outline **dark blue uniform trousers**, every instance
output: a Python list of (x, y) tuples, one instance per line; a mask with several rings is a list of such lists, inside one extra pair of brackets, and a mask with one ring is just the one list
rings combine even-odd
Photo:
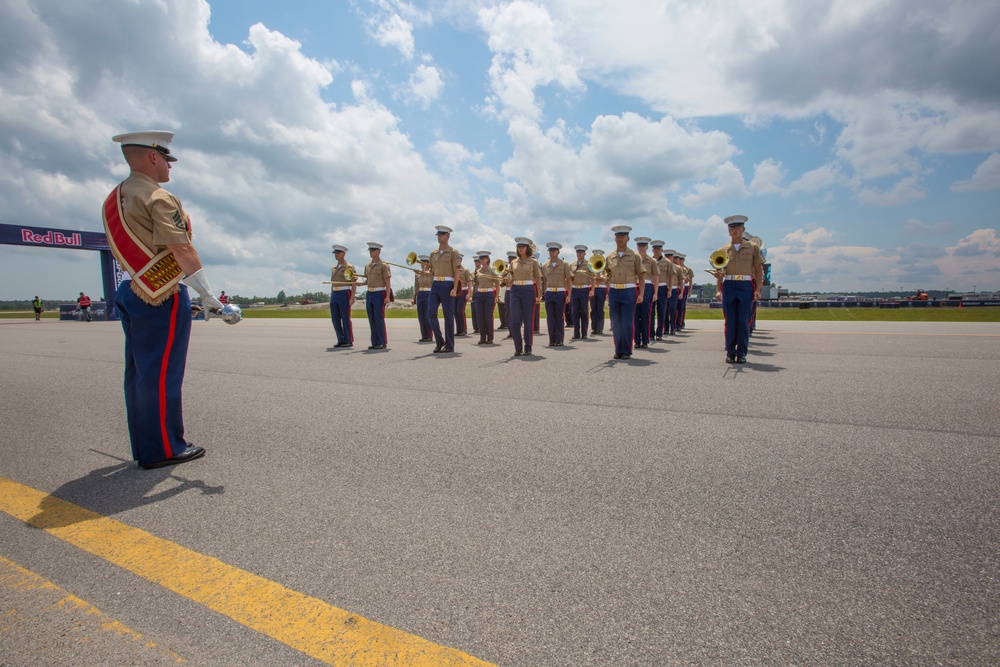
[(637, 304), (634, 317), (634, 340), (636, 344), (648, 344), (650, 336), (652, 321), (651, 323), (653, 284), (650, 282), (642, 284), (643, 294), (643, 300), (641, 304)]
[(750, 280), (737, 281), (733, 280), (728, 280), (723, 283), (722, 301), (725, 320), (725, 342), (727, 355), (746, 356), (749, 343), (749, 320), (753, 299), (753, 288)]
[(655, 326), (655, 334), (657, 338), (661, 338), (665, 331), (669, 331), (665, 321), (668, 301), (667, 284), (660, 284), (657, 288), (657, 299), (654, 310)]
[(609, 311), (615, 346), (615, 354), (622, 354), (631, 355), (632, 351), (633, 328), (637, 297), (637, 288), (624, 288), (620, 289), (610, 289), (608, 299)]
[(366, 308), (371, 334), (371, 344), (374, 346), (387, 344), (387, 336), (385, 322), (385, 307), (388, 291), (377, 291), (369, 290), (366, 297)]
[(456, 329), (456, 333), (461, 334), (467, 334), (466, 305), (467, 291), (463, 289), (454, 299), (454, 308), (453, 313)]
[(564, 310), (566, 301), (566, 291), (545, 291), (544, 301), (547, 313), (547, 328), (550, 345), (564, 342), (565, 330)]
[(604, 286), (596, 286), (594, 294), (591, 300), (591, 329), (592, 333), (603, 332), (605, 321), (605, 307), (608, 294), (608, 287)]
[(351, 319), (350, 299), (351, 289), (331, 291), (330, 306), (331, 318), (339, 344), (344, 344), (353, 343), (353, 331)]
[(589, 287), (575, 287), (572, 289), (571, 302), (571, 306), (573, 333), (574, 338), (580, 337), (587, 338), (589, 299), (590, 288)]
[(496, 297), (495, 292), (491, 290), (490, 292), (476, 292), (473, 298), (473, 313), (476, 318), (475, 323), (475, 327), (478, 331), (480, 336), (480, 340), (487, 341), (492, 341), (494, 337), (494, 321), (493, 314)]
[(515, 351), (519, 353), (523, 350), (531, 350), (533, 339), (533, 321), (536, 312), (535, 303), (535, 289), (533, 285), (515, 285), (510, 287), (508, 292), (511, 296), (509, 312), (509, 322), (510, 332), (514, 340)]
[(417, 315), (421, 339), (429, 339), (431, 336), (431, 329), (428, 318), (428, 300), (430, 292), (418, 290), (416, 294), (416, 301)]
[(179, 291), (159, 306), (150, 306), (133, 293), (129, 281), (124, 281), (117, 290), (115, 302), (120, 314), (125, 340), (125, 363), (124, 386), (127, 420), (133, 459), (144, 465), (153, 464), (182, 453), (188, 445), (184, 438), (181, 393), (192, 321), (190, 300), (186, 286), (181, 285)]
[[(428, 318), (437, 345), (454, 349), (455, 327), (455, 298), (450, 295), (455, 283), (451, 281), (440, 281), (434, 280), (428, 301)], [(438, 311), (439, 305), (443, 311), (444, 325), (444, 336), (442, 336), (441, 329), (438, 319)]]
[(677, 322), (677, 314), (678, 288), (675, 287), (671, 289), (667, 305), (666, 323), (666, 327), (665, 331), (672, 334), (676, 332)]

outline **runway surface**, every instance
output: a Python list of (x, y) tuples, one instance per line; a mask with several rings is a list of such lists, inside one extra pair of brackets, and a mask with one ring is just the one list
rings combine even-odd
[[(332, 644), (362, 647), (339, 665), (402, 664), (491, 664), (506, 667), (723, 665), (993, 665), (1000, 663), (1000, 373), (1000, 324), (761, 322), (745, 366), (725, 365), (720, 322), (691, 321), (687, 331), (616, 362), (609, 334), (551, 350), (537, 337), (532, 358), (514, 358), (510, 339), (489, 347), (459, 337), (455, 355), (436, 355), (419, 338), (415, 320), (388, 320), (389, 350), (367, 351), (367, 322), (355, 319), (356, 348), (338, 351), (329, 321), (249, 319), (233, 327), (216, 320), (194, 325), (184, 390), (187, 438), (209, 450), (203, 460), (148, 472), (130, 464), (122, 395), (122, 333), (118, 323), (0, 320), (0, 665), (172, 664), (178, 657), (196, 665), (320, 665)], [(389, 647), (370, 663), (364, 647)]]

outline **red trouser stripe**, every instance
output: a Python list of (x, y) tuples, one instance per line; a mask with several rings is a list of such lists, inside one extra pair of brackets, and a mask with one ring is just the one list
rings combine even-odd
[(179, 302), (178, 295), (174, 294), (171, 298), (173, 303), (171, 310), (170, 325), (165, 349), (161, 364), (161, 369), (159, 381), (159, 417), (165, 457), (169, 459), (173, 457), (172, 448), (168, 438), (166, 418), (167, 408), (167, 391), (166, 387), (170, 355), (175, 335), (177, 314)]

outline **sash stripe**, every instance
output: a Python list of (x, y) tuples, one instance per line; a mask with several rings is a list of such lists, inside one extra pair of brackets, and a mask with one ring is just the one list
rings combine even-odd
[(176, 330), (176, 319), (179, 303), (179, 297), (174, 293), (171, 311), (170, 325), (166, 344), (161, 364), (161, 369), (159, 381), (159, 419), (165, 457), (169, 459), (174, 456), (169, 440), (167, 429), (167, 376), (169, 368), (169, 361)]

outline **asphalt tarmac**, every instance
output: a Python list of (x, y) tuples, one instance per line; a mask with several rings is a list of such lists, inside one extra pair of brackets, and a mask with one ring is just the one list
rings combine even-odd
[[(615, 362), (610, 334), (552, 349), (538, 336), (532, 358), (514, 358), (510, 339), (488, 347), (459, 337), (454, 355), (433, 355), (411, 319), (388, 320), (389, 350), (367, 351), (367, 322), (355, 319), (356, 347), (338, 351), (329, 320), (246, 320), (232, 327), (217, 320), (194, 323), (184, 388), (186, 435), (208, 450), (203, 460), (147, 472), (131, 464), (122, 397), (123, 339), (119, 324), (0, 319), (0, 475), (382, 624), (504, 667), (723, 665), (1000, 665), (1000, 324), (761, 322), (745, 366), (725, 365), (720, 322), (690, 321), (687, 331)], [(178, 655), (194, 665), (313, 665), (317, 660), (0, 511), (0, 556), (81, 599), (157, 646), (155, 658), (137, 656), (130, 636), (76, 637), (46, 600), (0, 584), (0, 665), (160, 664)]]

